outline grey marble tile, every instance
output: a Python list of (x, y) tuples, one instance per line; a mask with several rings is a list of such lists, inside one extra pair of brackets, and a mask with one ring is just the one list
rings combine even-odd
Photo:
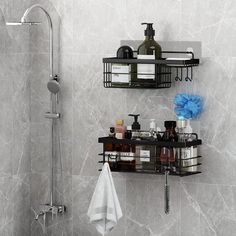
[[(6, 51), (12, 53), (21, 53), (28, 52), (29, 50), (29, 27), (13, 26), (5, 26), (5, 32), (7, 33), (5, 37), (5, 41)], [(31, 0), (25, 0), (20, 2), (12, 0), (6, 1), (4, 0), (4, 5), (6, 6), (2, 9), (4, 14), (5, 20), (5, 21), (12, 22), (19, 22), (24, 12), (30, 4)]]
[(60, 40), (60, 47), (59, 49), (62, 54), (73, 53), (74, 51), (73, 42), (73, 20), (74, 18), (72, 14), (73, 14), (73, 0), (62, 0), (64, 1), (56, 0), (51, 0), (51, 3), (54, 7), (55, 8), (52, 14), (58, 14), (60, 18), (60, 30), (59, 34)]
[(170, 181), (170, 212), (169, 216), (164, 213), (164, 184), (158, 181), (152, 180), (143, 180), (127, 180), (127, 196), (126, 200), (127, 220), (127, 235), (180, 235), (180, 190), (179, 183), (174, 182)]
[(0, 177), (0, 204), (1, 208), (0, 221), (0, 234), (4, 236), (8, 236), (7, 235), (11, 236), (13, 227), (12, 228), (13, 218), (13, 208), (11, 200), (12, 181), (12, 177)]
[[(235, 24), (235, 18), (234, 14), (235, 10), (234, 1), (225, 1), (223, 4), (222, 1), (216, 1), (212, 2), (211, 0), (201, 2), (193, 0), (189, 1), (184, 0), (182, 4), (182, 37), (189, 40), (195, 39), (203, 42), (203, 55), (206, 56), (224, 55), (225, 56), (235, 56), (235, 47), (233, 43), (235, 40), (235, 35), (234, 28), (231, 26)], [(203, 15), (198, 13), (203, 12)], [(227, 35), (227, 37), (224, 36)]]
[(181, 200), (181, 236), (190, 235), (196, 236), (200, 235), (200, 207), (197, 201), (196, 197), (198, 189), (195, 184), (181, 184), (180, 192)]
[(11, 175), (12, 173), (12, 156), (13, 134), (13, 119), (12, 98), (12, 84), (11, 80), (2, 80), (1, 83), (2, 88), (2, 92), (0, 94), (1, 103), (0, 104), (1, 110), (0, 119), (1, 132), (0, 136), (1, 138), (0, 147), (1, 145), (0, 152), (0, 157), (1, 163), (0, 172), (0, 176)]
[[(30, 79), (31, 95), (31, 103), (32, 109), (33, 109), (35, 105), (40, 106), (41, 104), (41, 109), (45, 109), (47, 112), (50, 107), (50, 95), (47, 88), (47, 83), (49, 80), (49, 55), (45, 53), (46, 54), (31, 54), (30, 59), (31, 64), (30, 65), (31, 70), (29, 75)], [(45, 120), (43, 114), (39, 114), (40, 110), (37, 113), (34, 109), (31, 113), (31, 118), (33, 122)], [(38, 109), (40, 108), (35, 108)]]
[(181, 203), (182, 207), (181, 227), (183, 235), (189, 235), (188, 233), (192, 232), (192, 235), (232, 235), (232, 233), (235, 229), (235, 187), (231, 186), (219, 185), (197, 184), (191, 184), (183, 184), (181, 189), (182, 193)]
[(1, 5), (0, 10), (0, 37), (1, 35), (0, 40), (0, 52), (1, 54), (6, 53), (6, 40), (8, 37), (7, 28), (6, 30), (5, 20), (4, 13), (2, 9), (4, 8)]
[(14, 132), (13, 143), (13, 160), (12, 158), (13, 164), (13, 174), (28, 173), (30, 172), (30, 96), (29, 73), (29, 56), (26, 54), (18, 54), (11, 57), (11, 62), (15, 72), (14, 78), (12, 74), (13, 86), (12, 102), (14, 103), (13, 110), (13, 128)]
[[(31, 140), (31, 169), (32, 173), (48, 173), (50, 170), (51, 160), (52, 156), (51, 149), (51, 140), (49, 137), (45, 135), (44, 137)], [(48, 139), (43, 139), (46, 137)]]
[(181, 20), (181, 1), (169, 0), (164, 2), (162, 1), (158, 1), (152, 0), (147, 2), (144, 0), (140, 0), (136, 1), (132, 0), (126, 0), (126, 6), (125, 29), (125, 34), (122, 39), (134, 39), (143, 39), (144, 35), (143, 31), (144, 29), (140, 24), (143, 22), (153, 22), (156, 33), (155, 37), (157, 41), (162, 40), (168, 41), (169, 40), (178, 40), (180, 36)]
[(25, 175), (20, 177), (18, 176), (13, 176), (12, 199), (11, 197), (11, 199), (13, 207), (13, 235), (15, 236), (30, 235), (30, 178), (29, 174), (25, 174)]
[(118, 2), (113, 0), (109, 2), (102, 0), (94, 2), (94, 1), (83, 1), (74, 1), (73, 8), (73, 34), (74, 42), (73, 44), (75, 52), (84, 53), (103, 54), (107, 53), (111, 53), (119, 47), (119, 40), (126, 36), (125, 19), (126, 9), (125, 0), (120, 1)]

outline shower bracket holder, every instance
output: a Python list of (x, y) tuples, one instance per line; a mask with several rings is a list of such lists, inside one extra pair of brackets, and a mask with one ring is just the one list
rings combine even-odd
[(60, 117), (60, 113), (58, 113), (46, 112), (45, 114), (45, 118), (50, 119), (59, 119)]
[(58, 83), (60, 79), (59, 78), (58, 74), (56, 74), (53, 76), (53, 80), (57, 81)]

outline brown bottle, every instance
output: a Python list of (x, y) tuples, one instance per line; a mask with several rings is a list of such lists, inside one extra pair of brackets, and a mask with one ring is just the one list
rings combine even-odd
[[(120, 153), (119, 168), (122, 171), (135, 171), (135, 159), (134, 155), (135, 151), (135, 145), (127, 144), (123, 144), (123, 145), (119, 147), (120, 151)], [(131, 139), (132, 135), (131, 126), (127, 126), (127, 129), (125, 133), (125, 139)]]
[[(176, 121), (165, 121), (165, 126), (166, 130), (163, 135), (162, 140), (163, 141), (172, 142), (176, 142), (178, 141), (178, 137), (176, 131), (175, 132), (176, 125)], [(175, 149), (172, 147), (163, 147), (161, 148), (160, 157), (160, 161), (162, 165), (166, 165), (172, 163), (172, 165), (175, 161)]]
[[(105, 157), (106, 161), (108, 162), (111, 169), (112, 170), (117, 170), (118, 164), (117, 166), (118, 159), (118, 155), (115, 149), (115, 145), (112, 143), (104, 143), (104, 147)], [(109, 136), (111, 139), (115, 138), (115, 131), (114, 127), (110, 127), (110, 131)]]

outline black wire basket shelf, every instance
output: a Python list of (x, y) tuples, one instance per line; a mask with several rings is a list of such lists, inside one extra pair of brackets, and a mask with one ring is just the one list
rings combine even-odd
[[(171, 175), (183, 177), (184, 176), (195, 175), (201, 173), (200, 169), (202, 156), (198, 155), (194, 157), (181, 159), (184, 148), (195, 147), (202, 144), (202, 140), (198, 139), (188, 142), (168, 142), (153, 140), (141, 140), (123, 139), (119, 139), (108, 137), (102, 137), (98, 139), (98, 142), (103, 144), (103, 152), (98, 155), (103, 159), (97, 162), (103, 164), (108, 162), (112, 171), (115, 172), (122, 172), (144, 174), (151, 174), (164, 175), (166, 169), (169, 168), (169, 174)], [(128, 162), (127, 159), (127, 153), (118, 151), (106, 151), (106, 144), (113, 145), (124, 145), (149, 147), (153, 150), (151, 155), (145, 161), (145, 157), (141, 156), (136, 153), (132, 153), (132, 155), (128, 157)], [(173, 162), (163, 163), (159, 159), (160, 151), (162, 147), (174, 148), (175, 152), (179, 154), (178, 155)]]
[[(199, 64), (199, 59), (195, 59), (193, 52), (171, 51), (163, 51), (162, 53), (169, 54), (167, 53), (176, 54), (184, 54), (191, 55), (191, 58), (163, 58), (158, 60), (144, 59), (136, 59), (138, 58), (130, 59), (120, 59), (115, 57), (109, 58), (103, 58), (103, 83), (105, 88), (129, 88), (133, 89), (150, 88), (154, 89), (171, 88), (172, 78), (174, 76), (175, 81), (193, 81), (193, 67), (198, 66)], [(136, 71), (139, 64), (152, 64), (155, 68), (155, 74), (140, 74)], [(123, 73), (118, 73), (113, 71), (113, 65), (129, 65), (129, 70)], [(128, 81), (124, 82), (116, 82), (114, 78), (118, 75), (126, 75)], [(143, 76), (152, 76), (152, 79), (139, 79)]]

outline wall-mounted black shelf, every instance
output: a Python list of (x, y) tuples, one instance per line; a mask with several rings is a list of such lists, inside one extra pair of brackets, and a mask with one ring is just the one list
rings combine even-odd
[[(105, 88), (124, 88), (137, 89), (148, 88), (155, 89), (170, 88), (172, 81), (172, 75), (174, 74), (175, 81), (192, 81), (193, 77), (193, 67), (198, 66), (199, 64), (199, 59), (194, 58), (194, 54), (192, 52), (176, 51), (164, 51), (161, 53), (170, 54), (184, 54), (191, 55), (191, 58), (163, 58), (158, 60), (142, 59), (136, 59), (138, 58), (130, 59), (120, 59), (115, 57), (107, 58), (103, 58), (103, 66), (104, 64), (103, 73), (104, 77), (103, 82)], [(120, 73), (121, 74), (125, 74), (130, 76), (130, 82), (126, 83), (114, 83), (112, 80), (112, 76), (119, 73), (113, 73), (112, 70), (112, 64), (122, 64), (131, 65), (131, 69), (129, 73)], [(155, 73), (153, 75), (155, 79), (147, 81), (138, 79), (137, 66), (139, 64), (151, 64), (155, 65)]]
[(141, 140), (123, 139), (119, 139), (108, 137), (100, 137), (99, 139), (98, 137), (98, 142), (100, 143), (109, 144), (107, 143), (116, 144), (124, 144), (143, 145), (152, 145), (160, 147), (166, 147), (164, 146), (179, 148), (189, 147), (194, 146), (201, 145), (202, 143), (202, 141), (198, 139), (190, 142), (168, 142), (153, 140)]
[[(121, 172), (143, 174), (151, 174), (164, 175), (165, 170), (167, 167), (170, 171), (168, 174), (181, 177), (186, 176), (193, 175), (201, 173), (197, 167), (201, 165), (200, 160), (201, 156), (199, 154), (198, 156), (186, 159), (181, 159), (181, 153), (183, 149), (195, 146), (202, 145), (202, 140), (198, 139), (188, 142), (167, 142), (155, 140), (142, 140), (122, 139), (118, 139), (110, 137), (99, 137), (98, 142), (103, 144), (103, 152), (99, 154), (103, 158), (98, 162), (101, 163), (109, 162), (112, 172)], [(148, 168), (139, 161), (141, 157), (136, 154), (132, 156), (133, 160), (131, 161), (121, 161), (123, 156), (122, 152), (117, 152), (114, 154), (106, 151), (105, 147), (107, 144), (116, 145), (122, 145), (145, 146), (152, 146), (155, 150), (155, 156), (150, 156), (150, 161), (148, 164)], [(175, 162), (166, 164), (162, 164), (158, 159), (159, 152), (162, 147), (169, 147), (173, 148), (180, 153), (180, 157), (177, 158)], [(190, 160), (195, 160), (193, 165), (189, 164), (186, 165), (186, 160), (188, 164)], [(197, 133), (193, 135), (197, 137)]]
[(159, 60), (141, 59), (133, 58), (135, 59), (119, 59), (115, 57), (111, 57), (113, 58), (103, 58), (103, 63), (108, 63), (127, 64), (159, 64), (168, 66), (181, 67), (188, 67), (195, 66), (199, 65), (199, 59), (186, 59), (182, 60), (172, 59), (168, 59), (168, 60), (165, 58)]

